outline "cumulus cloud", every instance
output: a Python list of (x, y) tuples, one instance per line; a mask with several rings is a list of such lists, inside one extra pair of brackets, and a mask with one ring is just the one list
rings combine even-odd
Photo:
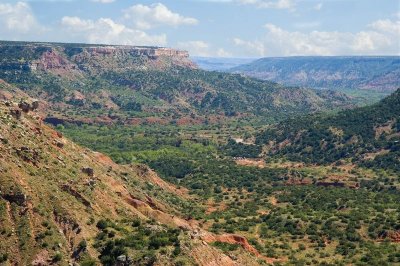
[(283, 56), (306, 55), (378, 55), (387, 55), (400, 54), (400, 41), (399, 21), (379, 20), (370, 24), (366, 30), (355, 33), (334, 31), (312, 31), (307, 33), (296, 31), (287, 31), (273, 24), (266, 24), (264, 27), (266, 31), (265, 35), (260, 39), (253, 41), (248, 41), (237, 38), (233, 40), (234, 44), (257, 56)]
[(0, 4), (0, 33), (5, 35), (12, 34), (12, 35), (19, 34), (25, 34), (35, 32), (36, 34), (42, 32), (46, 29), (39, 24), (34, 16), (30, 7), (27, 3), (22, 2), (18, 2), (15, 4)]
[(383, 32), (390, 33), (388, 34), (400, 35), (400, 20), (396, 21), (392, 21), (388, 19), (384, 20), (378, 20), (370, 24), (369, 27), (375, 30)]
[(244, 48), (247, 56), (263, 56), (267, 53), (265, 53), (265, 47), (266, 49), (264, 42), (259, 40), (251, 41), (246, 41), (239, 38), (234, 38), (233, 41), (233, 43), (237, 46)]
[(212, 57), (210, 56), (223, 57), (227, 57), (232, 56), (230, 53), (221, 48), (215, 49), (209, 43), (202, 41), (190, 41), (186, 42), (178, 42), (177, 44), (177, 48), (178, 48), (189, 51), (190, 55), (195, 56)]
[(258, 7), (259, 8), (263, 8), (282, 9), (293, 9), (295, 6), (295, 2), (294, 4), (293, 0), (277, 0), (273, 1), (267, 0), (237, 0), (238, 3), (248, 5), (254, 5)]
[(61, 21), (62, 28), (69, 34), (79, 40), (84, 40), (90, 43), (112, 44), (133, 45), (157, 45), (161, 46), (166, 45), (167, 39), (165, 34), (157, 35), (150, 35), (143, 31), (127, 27), (108, 18), (101, 18), (97, 20), (85, 20), (78, 17), (72, 17), (64, 16)]
[(136, 27), (140, 29), (148, 29), (160, 26), (169, 26), (190, 25), (194, 25), (198, 24), (198, 20), (194, 18), (188, 17), (183, 16), (170, 10), (164, 5), (160, 3), (156, 3), (148, 6), (140, 4), (134, 5), (125, 10), (124, 11), (124, 18), (129, 21), (133, 22)]

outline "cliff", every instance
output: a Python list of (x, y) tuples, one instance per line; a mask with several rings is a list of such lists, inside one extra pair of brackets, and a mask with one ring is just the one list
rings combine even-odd
[(104, 45), (69, 44), (47, 43), (30, 43), (8, 42), (0, 42), (0, 67), (3, 71), (12, 70), (21, 71), (21, 70), (34, 72), (41, 71), (53, 72), (58, 75), (64, 76), (69, 76), (79, 74), (86, 74), (83, 72), (99, 72), (113, 70), (157, 69), (166, 69), (177, 66), (183, 67), (196, 68), (196, 66), (189, 58), (189, 52), (169, 48), (159, 47), (114, 46)]

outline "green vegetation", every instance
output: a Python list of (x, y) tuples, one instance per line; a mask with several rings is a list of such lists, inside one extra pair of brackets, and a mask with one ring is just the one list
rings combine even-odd
[[(165, 179), (177, 185), (186, 187), (194, 197), (199, 199), (196, 208), (201, 211), (182, 211), (186, 216), (199, 220), (204, 228), (216, 233), (235, 233), (249, 237), (250, 243), (265, 256), (277, 258), (287, 257), (290, 264), (314, 264), (318, 263), (339, 264), (375, 265), (378, 261), (382, 266), (398, 262), (399, 245), (393, 242), (394, 233), (400, 231), (400, 204), (399, 181), (397, 177), (377, 166), (369, 167), (362, 164), (349, 172), (338, 165), (331, 165), (326, 158), (330, 153), (325, 151), (318, 166), (305, 166), (301, 168), (283, 164), (281, 157), (291, 158), (289, 152), (277, 154), (267, 160), (265, 168), (237, 165), (232, 157), (259, 157), (262, 141), (274, 140), (270, 129), (259, 135), (255, 145), (236, 143), (227, 128), (215, 131), (211, 128), (161, 126), (129, 127), (82, 126), (66, 125), (62, 131), (76, 141), (110, 155), (120, 163), (147, 163)], [(394, 96), (373, 107), (367, 107), (354, 111), (356, 116), (350, 116), (349, 111), (327, 116), (318, 115), (319, 121), (314, 117), (294, 120), (289, 123), (300, 121), (299, 125), (308, 125), (303, 119), (309, 119), (309, 126), (313, 125), (311, 121), (322, 127), (337, 121), (336, 128), (342, 123), (343, 136), (359, 134), (362, 139), (376, 144), (374, 134), (369, 129), (381, 121), (386, 121), (398, 113), (387, 110), (388, 106), (397, 106), (397, 101), (393, 99)], [(235, 251), (238, 246), (217, 242), (213, 245), (225, 252)], [(366, 119), (369, 123), (346, 123), (345, 117), (354, 117), (356, 122), (359, 115), (361, 120)], [(342, 176), (341, 184), (332, 181), (330, 176)], [(328, 117), (331, 122), (323, 122), (322, 117)], [(244, 130), (241, 134), (248, 137), (248, 131)], [(192, 134), (192, 132), (201, 132), (201, 136)], [(295, 182), (304, 182), (301, 186)], [(277, 126), (287, 125), (282, 123)]]
[(343, 88), (345, 89), (336, 89), (339, 91), (344, 93), (350, 97), (355, 102), (353, 103), (362, 106), (371, 105), (376, 103), (378, 102), (389, 95), (391, 94), (388, 92), (382, 92), (380, 91), (355, 89)]
[(184, 241), (184, 236), (180, 230), (168, 228), (151, 221), (139, 224), (135, 223), (131, 227), (129, 221), (123, 221), (117, 224), (110, 221), (105, 221), (100, 223), (106, 225), (97, 235), (94, 247), (98, 250), (100, 254), (99, 258), (103, 265), (114, 265), (118, 262), (128, 262), (134, 265), (153, 265), (157, 259), (157, 254), (163, 254), (169, 262), (177, 261), (185, 256), (181, 253), (181, 241)]
[(218, 242), (214, 242), (213, 245), (214, 246), (224, 251), (225, 252), (237, 250), (240, 246), (236, 244), (231, 244), (223, 242), (222, 242), (216, 241)]
[[(235, 75), (203, 71), (175, 65), (164, 58), (159, 59), (142, 56), (115, 61), (104, 56), (94, 57), (87, 61), (74, 61), (86, 46), (72, 45), (51, 46), (50, 51), (59, 54), (67, 63), (78, 66), (67, 73), (56, 74), (51, 71), (33, 70), (30, 63), (41, 56), (47, 46), (16, 46), (9, 48), (0, 63), (0, 77), (19, 86), (28, 94), (49, 101), (50, 117), (46, 121), (53, 123), (62, 134), (57, 134), (26, 115), (20, 120), (13, 119), (6, 104), (2, 105), (0, 148), (6, 163), (2, 168), (0, 210), (1, 240), (7, 241), (7, 250), (0, 246), (0, 261), (10, 260), (10, 242), (17, 243), (22, 263), (26, 265), (37, 250), (46, 249), (50, 260), (55, 263), (70, 259), (65, 232), (73, 232), (78, 237), (73, 251), (81, 265), (95, 265), (97, 261), (88, 254), (96, 254), (103, 265), (122, 263), (137, 265), (195, 264), (191, 253), (194, 244), (204, 245), (197, 231), (173, 228), (160, 222), (177, 218), (184, 224), (198, 223), (201, 228), (216, 234), (237, 234), (244, 237), (263, 256), (278, 259), (277, 264), (303, 265), (388, 265), (400, 263), (400, 247), (398, 241), (400, 215), (399, 142), (400, 91), (372, 106), (326, 114), (298, 115), (337, 107), (349, 102), (346, 96), (332, 92), (283, 87), (277, 84)], [(243, 255), (245, 246), (217, 241), (211, 245), (232, 257)], [(100, 155), (63, 140), (62, 135), (91, 149), (105, 153), (121, 166), (112, 163)], [(81, 222), (97, 235), (86, 238), (79, 234)], [(164, 179), (175, 185), (176, 189), (160, 181), (141, 163), (148, 165)], [(273, 121), (282, 121), (275, 125), (262, 124)], [(87, 218), (76, 222), (76, 217)], [(137, 215), (132, 207), (142, 214)]]
[(365, 167), (389, 170), (396, 172), (400, 172), (400, 138), (399, 134), (400, 130), (400, 89), (393, 94), (375, 105), (350, 110), (342, 111), (335, 115), (317, 115), (289, 120), (267, 129), (262, 133), (258, 135), (256, 143), (260, 145), (273, 141), (279, 144), (285, 141), (291, 144), (282, 148), (269, 151), (270, 155), (283, 156), (292, 161), (301, 161), (309, 163), (328, 164), (342, 160), (347, 160)]

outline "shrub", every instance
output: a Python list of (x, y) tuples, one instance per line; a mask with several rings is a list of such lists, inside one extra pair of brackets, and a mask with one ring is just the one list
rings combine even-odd
[(108, 226), (108, 224), (106, 220), (102, 219), (98, 221), (96, 225), (97, 228), (103, 230), (107, 228)]
[(62, 260), (62, 254), (58, 252), (52, 257), (52, 261), (54, 262), (58, 262)]

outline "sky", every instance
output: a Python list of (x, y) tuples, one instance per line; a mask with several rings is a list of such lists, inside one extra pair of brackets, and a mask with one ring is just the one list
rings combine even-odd
[(192, 56), (223, 57), (241, 57), (245, 58), (308, 55), (400, 55), (400, 0), (153, 0), (22, 0), (18, 1), (0, 0), (0, 40), (68, 42), (79, 43), (162, 46), (188, 50)]

